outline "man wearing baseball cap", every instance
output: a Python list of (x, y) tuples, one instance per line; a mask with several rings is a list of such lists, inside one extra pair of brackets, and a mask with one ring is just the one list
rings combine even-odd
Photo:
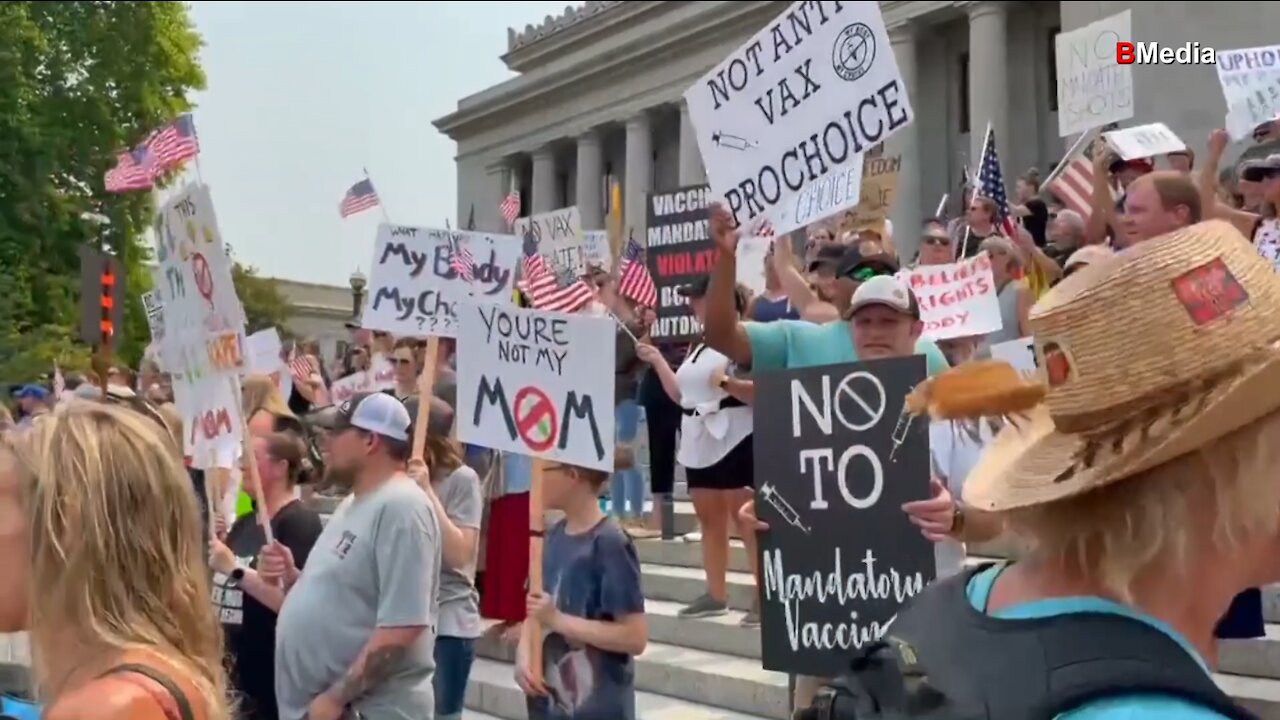
[(282, 720), (337, 720), (342, 717), (361, 717), (369, 720), (432, 717), (434, 708), (432, 684), (441, 548), (439, 524), (425, 491), (404, 473), (410, 453), (411, 418), (403, 403), (387, 393), (361, 393), (312, 421), (329, 429), (326, 445), (329, 481), (352, 490), (351, 500), (335, 512), (320, 536), (303, 572), (299, 574), (287, 549), (277, 543), (264, 548), (258, 572), (268, 578), (279, 577), (288, 593), (278, 616), (276, 651), (276, 691)]

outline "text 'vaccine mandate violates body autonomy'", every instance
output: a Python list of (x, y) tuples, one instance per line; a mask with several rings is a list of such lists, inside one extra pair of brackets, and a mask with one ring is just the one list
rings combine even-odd
[(913, 122), (913, 111), (876, 1), (844, 2), (800, 0), (684, 93), (713, 194), (722, 198), (738, 223), (752, 228), (767, 220), (776, 233), (783, 233), (858, 205), (863, 152)]

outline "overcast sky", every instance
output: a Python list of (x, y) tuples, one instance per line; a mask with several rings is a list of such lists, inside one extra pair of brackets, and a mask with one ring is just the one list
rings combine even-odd
[(443, 226), (446, 218), (456, 225), (455, 143), (437, 132), (430, 122), (455, 109), (458, 100), (512, 76), (498, 57), (506, 51), (507, 26), (522, 28), (575, 3), (560, 2), (191, 2), (194, 20), (206, 44), (201, 54), (209, 88), (197, 96), (196, 123), (201, 142), (200, 172), (211, 188), (222, 234), (241, 260), (258, 267), (266, 275), (345, 286), (356, 267), (368, 274), (376, 225), (383, 216), (375, 209), (345, 220), (338, 218), (338, 204), (348, 187), (369, 172), (391, 218), (398, 223)]

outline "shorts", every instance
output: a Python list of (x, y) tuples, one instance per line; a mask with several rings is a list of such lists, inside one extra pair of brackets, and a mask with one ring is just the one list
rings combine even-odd
[(754, 474), (753, 435), (748, 435), (719, 461), (705, 468), (686, 468), (687, 485), (690, 489), (731, 490), (754, 487)]

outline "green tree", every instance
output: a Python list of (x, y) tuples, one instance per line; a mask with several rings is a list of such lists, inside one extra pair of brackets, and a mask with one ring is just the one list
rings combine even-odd
[(260, 330), (272, 327), (277, 328), (282, 339), (286, 339), (292, 337), (287, 324), (294, 311), (293, 305), (283, 296), (274, 278), (262, 277), (255, 267), (245, 265), (237, 261), (233, 261), (232, 270), (233, 283), (246, 315), (246, 334), (252, 334)]
[[(0, 199), (0, 326), (0, 382), (19, 381), (47, 372), (55, 361), (69, 367), (83, 366), (90, 350), (73, 341), (78, 323), (79, 245), (102, 241), (125, 263), (127, 278), (126, 328), (118, 352), (126, 362), (138, 361), (149, 334), (139, 295), (151, 285), (145, 265), (151, 254), (141, 239), (154, 211), (150, 192), (110, 194), (103, 189), (103, 177), (119, 150), (135, 145), (150, 131), (190, 108), (189, 93), (204, 87), (205, 79), (196, 57), (201, 43), (182, 2), (79, 1), (75, 2), (0, 2)], [(103, 214), (112, 222), (104, 231), (81, 216), (88, 212)]]

